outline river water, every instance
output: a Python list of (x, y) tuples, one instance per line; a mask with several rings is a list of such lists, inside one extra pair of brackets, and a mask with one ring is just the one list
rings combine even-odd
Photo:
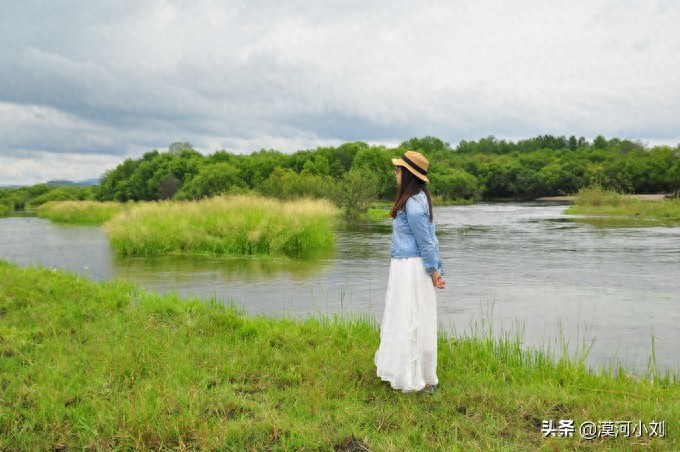
[[(632, 371), (645, 372), (653, 345), (657, 369), (680, 370), (680, 228), (602, 228), (576, 221), (562, 213), (566, 206), (523, 203), (497, 203), (435, 208), (435, 216), (447, 288), (438, 292), (438, 316), (441, 329), (457, 334), (471, 333), (474, 325), (492, 329), (492, 335), (521, 333), (524, 344), (544, 349), (561, 349), (565, 346), (573, 353), (583, 347), (592, 347), (586, 361), (594, 367), (620, 363)], [(57, 225), (37, 217), (0, 217), (0, 258), (25, 266), (33, 264), (77, 272), (96, 280), (122, 278), (159, 293), (173, 291), (181, 295), (234, 302), (253, 314), (301, 316), (310, 313), (356, 315), (368, 315), (381, 320), (389, 263), (390, 223), (358, 223), (338, 229), (334, 254), (313, 260), (259, 259), (232, 259), (189, 257), (147, 258), (118, 258), (110, 248), (102, 228)]]

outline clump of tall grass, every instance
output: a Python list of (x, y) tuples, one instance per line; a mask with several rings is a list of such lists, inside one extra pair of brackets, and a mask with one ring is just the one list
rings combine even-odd
[(611, 189), (606, 189), (598, 185), (594, 185), (585, 188), (581, 188), (575, 196), (576, 201), (576, 205), (583, 206), (619, 206), (624, 200), (624, 196), (616, 191)]
[(37, 210), (38, 216), (47, 218), (54, 222), (93, 225), (101, 225), (113, 217), (120, 212), (127, 208), (126, 204), (114, 202), (78, 201), (51, 201), (39, 206)]
[(655, 200), (647, 200), (637, 199), (631, 195), (624, 195), (612, 190), (603, 189), (597, 185), (580, 190), (576, 196), (576, 203), (565, 211), (566, 214), (585, 215), (597, 216), (602, 218), (585, 218), (579, 220), (602, 226), (622, 227), (659, 226), (676, 226), (680, 224), (680, 200), (675, 199)]
[(338, 212), (327, 200), (301, 200), (286, 202), (251, 195), (228, 196), (195, 201), (177, 202), (167, 201), (146, 204), (118, 215), (105, 225), (111, 244), (119, 254), (127, 256), (145, 256), (171, 254), (248, 255), (276, 255), (299, 256), (330, 248), (334, 243), (333, 224)]

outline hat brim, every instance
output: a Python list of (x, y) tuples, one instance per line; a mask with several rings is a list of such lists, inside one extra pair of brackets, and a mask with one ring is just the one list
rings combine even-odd
[(429, 179), (425, 176), (420, 173), (416, 170), (410, 165), (402, 159), (400, 158), (394, 158), (392, 159), (391, 160), (393, 165), (396, 166), (400, 166), (405, 167), (416, 177), (422, 180), (427, 183), (429, 183)]

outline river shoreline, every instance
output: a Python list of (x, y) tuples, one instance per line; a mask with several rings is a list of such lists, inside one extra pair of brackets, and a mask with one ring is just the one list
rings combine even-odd
[[(656, 338), (655, 358), (661, 368), (677, 369), (678, 312), (676, 300), (680, 287), (673, 271), (680, 262), (680, 228), (610, 229), (603, 230), (582, 224), (563, 214), (566, 206), (558, 203), (482, 203), (474, 205), (435, 208), (441, 255), (450, 287), (438, 294), (439, 322), (446, 331), (468, 331), (471, 319), (484, 318), (493, 324), (497, 336), (520, 321), (526, 345), (554, 342), (560, 331), (576, 345), (585, 338), (596, 340), (587, 362), (594, 367), (622, 361), (629, 371), (645, 372), (650, 352), (651, 330)], [(0, 257), (24, 266), (32, 265), (77, 272), (96, 280), (126, 279), (156, 292), (236, 302), (250, 313), (280, 316), (301, 316), (321, 312), (327, 315), (355, 313), (381, 319), (389, 262), (390, 227), (387, 222), (365, 222), (337, 230), (333, 255), (316, 260), (222, 259), (199, 256), (173, 256), (161, 258), (118, 258), (101, 228), (56, 225), (42, 218), (5, 218), (0, 221)]]
[[(665, 194), (661, 193), (662, 194), (640, 194), (622, 195), (625, 197), (647, 201), (661, 201), (665, 199), (670, 199), (670, 195)], [(571, 195), (567, 196), (560, 196), (544, 197), (536, 198), (535, 201), (540, 202), (575, 202), (576, 196)]]

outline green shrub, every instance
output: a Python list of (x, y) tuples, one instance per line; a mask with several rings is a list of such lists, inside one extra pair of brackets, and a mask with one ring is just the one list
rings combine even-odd
[(94, 198), (93, 187), (70, 187), (66, 186), (52, 187), (47, 186), (48, 189), (37, 196), (29, 199), (26, 204), (31, 207), (35, 207), (51, 201), (66, 201), (89, 200)]
[(605, 205), (612, 206), (619, 206), (623, 201), (623, 196), (615, 190), (605, 189), (598, 185), (594, 185), (589, 187), (581, 189), (576, 195), (576, 204), (580, 206), (601, 206)]

